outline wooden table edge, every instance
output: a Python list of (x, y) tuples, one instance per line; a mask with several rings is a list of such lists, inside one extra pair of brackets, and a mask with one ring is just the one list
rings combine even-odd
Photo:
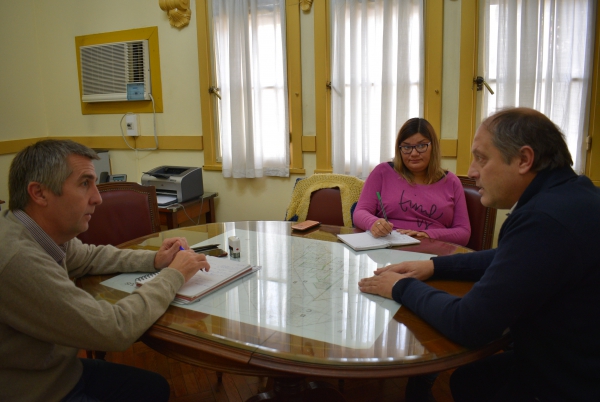
[(458, 355), (439, 359), (435, 361), (411, 362), (391, 362), (387, 364), (369, 363), (354, 363), (346, 365), (336, 364), (318, 364), (279, 358), (251, 350), (245, 351), (192, 335), (179, 332), (173, 329), (155, 324), (140, 338), (144, 343), (156, 351), (174, 359), (211, 370), (251, 376), (286, 377), (294, 376), (357, 379), (379, 379), (412, 376), (443, 371), (467, 364), (492, 355), (508, 345), (510, 337), (504, 336), (483, 346)]

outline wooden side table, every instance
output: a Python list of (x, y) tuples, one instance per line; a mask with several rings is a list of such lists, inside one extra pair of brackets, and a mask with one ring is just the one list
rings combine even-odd
[[(4, 204), (6, 202), (4, 200), (0, 200), (0, 204)], [(1, 211), (1, 207), (0, 205), (0, 209)]]
[(161, 226), (166, 225), (168, 229), (174, 229), (180, 227), (181, 224), (186, 222), (192, 225), (196, 225), (201, 214), (205, 214), (206, 223), (212, 223), (216, 222), (215, 213), (214, 198), (219, 194), (215, 192), (203, 194), (202, 198), (197, 199), (181, 203), (170, 205), (163, 207), (159, 207), (160, 222)]

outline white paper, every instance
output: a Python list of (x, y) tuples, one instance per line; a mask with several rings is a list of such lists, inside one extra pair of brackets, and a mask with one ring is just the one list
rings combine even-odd
[(157, 201), (158, 205), (166, 205), (174, 202), (178, 199), (177, 198), (176, 196), (163, 195), (157, 195)]
[(249, 264), (241, 263), (237, 261), (233, 261), (226, 258), (220, 258), (208, 256), (206, 258), (212, 268), (207, 272), (199, 271), (179, 289), (178, 294), (189, 298), (193, 298), (205, 293), (210, 290), (252, 268)]
[(337, 237), (342, 241), (347, 244), (355, 250), (359, 251), (405, 245), (418, 244), (421, 242), (420, 241), (410, 236), (399, 233), (401, 232), (394, 231), (386, 236), (375, 238), (369, 231), (365, 232), (348, 234), (338, 234)]

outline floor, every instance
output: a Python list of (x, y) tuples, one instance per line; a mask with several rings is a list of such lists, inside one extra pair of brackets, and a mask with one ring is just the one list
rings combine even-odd
[[(125, 352), (107, 352), (106, 360), (118, 363), (131, 365), (160, 373), (167, 379), (171, 386), (171, 395), (170, 402), (242, 402), (258, 393), (266, 391), (267, 379), (263, 378), (228, 374), (224, 373), (219, 384), (216, 372), (207, 370), (171, 359), (149, 348), (141, 342), (137, 342)], [(404, 402), (404, 389), (406, 382), (405, 378), (383, 380), (360, 380), (344, 381), (342, 391), (347, 402)], [(453, 402), (448, 386), (449, 372), (445, 372), (440, 374), (433, 388), (433, 393), (437, 402)], [(338, 388), (340, 384), (337, 379), (325, 380)], [(85, 357), (83, 350), (79, 356)]]

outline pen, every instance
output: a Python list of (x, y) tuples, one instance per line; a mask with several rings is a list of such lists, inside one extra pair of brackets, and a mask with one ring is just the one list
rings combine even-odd
[(382, 202), (382, 200), (379, 192), (376, 193), (378, 198), (383, 215), (387, 223), (388, 222), (389, 222), (385, 211), (384, 206)]
[[(178, 248), (182, 251), (185, 251), (185, 249), (181, 246)], [(202, 268), (202, 269), (199, 270), (205, 272), (206, 272), (206, 269)]]

